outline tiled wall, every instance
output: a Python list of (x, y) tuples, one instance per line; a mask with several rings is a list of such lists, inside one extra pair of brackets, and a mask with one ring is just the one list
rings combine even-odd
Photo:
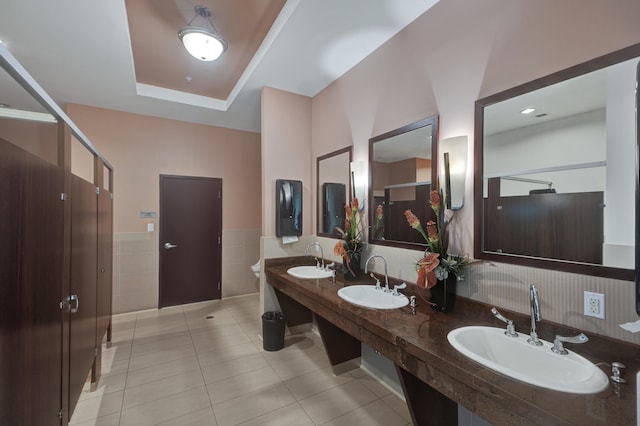
[[(159, 276), (158, 233), (145, 233), (120, 233), (114, 234), (113, 273), (113, 313), (120, 313), (157, 308), (159, 291)], [(226, 297), (257, 292), (259, 282), (249, 267), (260, 259), (260, 229), (241, 229), (239, 230), (223, 230), (222, 247), (222, 298)]]
[(250, 267), (260, 260), (260, 229), (235, 229), (235, 230), (223, 230), (222, 247), (222, 297), (236, 296), (243, 294), (255, 293), (259, 291), (259, 280), (255, 276)]
[(113, 314), (153, 308), (157, 308), (158, 298), (158, 233), (148, 233), (114, 233), (113, 274)]
[[(587, 333), (591, 332), (640, 345), (640, 333), (634, 334), (621, 329), (618, 324), (639, 320), (635, 310), (635, 286), (633, 282), (616, 280), (506, 264), (492, 264), (484, 263), (473, 265), (468, 268), (466, 279), (456, 287), (459, 295), (502, 308), (527, 314), (530, 312), (528, 293), (530, 284), (535, 284), (538, 289), (541, 301), (541, 311), (543, 319), (577, 328)], [(367, 248), (363, 261), (372, 254), (382, 255), (387, 261), (390, 276), (415, 283), (417, 276), (413, 264), (420, 256), (422, 252), (374, 245)], [(583, 316), (583, 291), (590, 291), (605, 294), (605, 320)], [(332, 248), (335, 243), (335, 239), (321, 238), (316, 239), (323, 245), (325, 257), (341, 262), (340, 257), (334, 257)], [(377, 272), (383, 272), (382, 262), (371, 262), (370, 267)]]

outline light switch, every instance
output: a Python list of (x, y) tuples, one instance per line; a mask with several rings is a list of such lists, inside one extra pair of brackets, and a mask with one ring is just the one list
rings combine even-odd
[(147, 232), (154, 232), (154, 223), (148, 223), (147, 226)]

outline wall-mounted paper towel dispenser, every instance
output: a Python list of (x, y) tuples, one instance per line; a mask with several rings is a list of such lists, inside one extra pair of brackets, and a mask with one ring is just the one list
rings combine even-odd
[(297, 180), (292, 180), (276, 179), (276, 237), (297, 236), (302, 236), (302, 182)]

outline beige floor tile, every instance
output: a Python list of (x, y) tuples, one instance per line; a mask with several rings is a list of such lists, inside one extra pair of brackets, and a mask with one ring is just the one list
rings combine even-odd
[(102, 356), (103, 364), (107, 362), (119, 361), (127, 359), (131, 356), (132, 348), (132, 342), (129, 342), (125, 344), (119, 343), (113, 343), (110, 348), (106, 348), (106, 345), (103, 345), (102, 352)]
[(147, 340), (143, 342), (141, 341), (137, 341), (133, 344), (131, 352), (131, 357), (134, 357), (170, 348), (187, 345), (192, 345), (192, 340), (189, 332), (180, 332), (164, 336)]
[(376, 396), (358, 381), (352, 381), (345, 384), (320, 393), (300, 401), (301, 405), (315, 424), (321, 424), (357, 409), (377, 399)]
[(323, 426), (351, 426), (356, 425), (379, 426), (404, 426), (407, 421), (381, 400), (377, 400), (369, 404), (323, 424)]
[(279, 378), (270, 366), (266, 366), (259, 369), (241, 374), (212, 383), (207, 384), (207, 388), (209, 392), (211, 403), (214, 404), (230, 399), (232, 399), (251, 392), (266, 388), (280, 382)]
[(211, 407), (207, 407), (207, 408), (193, 412), (165, 422), (159, 423), (159, 426), (217, 426), (217, 423)]
[(235, 323), (227, 324), (216, 325), (212, 324), (205, 327), (190, 330), (191, 336), (193, 341), (197, 341), (203, 339), (215, 339), (223, 336), (243, 333), (244, 331), (239, 325)]
[(123, 391), (103, 395), (102, 397), (86, 399), (78, 402), (73, 413), (70, 424), (82, 423), (90, 420), (120, 412), (123, 399)]
[(145, 327), (136, 327), (134, 334), (135, 342), (142, 338), (145, 339), (145, 343), (155, 340), (163, 340), (167, 335), (175, 333), (188, 333), (188, 326), (186, 322), (180, 323), (172, 323), (152, 325)]
[(240, 424), (243, 426), (314, 426), (314, 424), (302, 408), (298, 403), (294, 403), (270, 412), (242, 423)]
[(200, 369), (196, 356), (191, 356), (144, 368), (130, 372), (128, 374), (126, 385), (127, 388), (141, 385), (147, 383), (190, 371)]
[(406, 402), (401, 399), (394, 394), (390, 394), (382, 398), (382, 400), (404, 419), (409, 422), (411, 422), (411, 416), (408, 408)]
[(330, 367), (331, 365), (325, 352), (319, 350), (306, 354), (299, 354), (297, 356), (275, 362), (267, 360), (282, 380), (287, 380), (313, 371)]
[(106, 394), (123, 391), (124, 391), (127, 374), (123, 372), (122, 374), (112, 375), (103, 375), (98, 382), (97, 387), (95, 391), (89, 391), (90, 385), (88, 381), (80, 396), (80, 400), (92, 398), (101, 397)]
[(192, 371), (175, 375), (155, 381), (146, 383), (139, 386), (130, 387), (125, 390), (123, 408), (125, 409), (184, 392), (188, 390), (204, 386), (204, 381), (199, 370)]
[(181, 346), (168, 346), (163, 349), (159, 349), (155, 352), (147, 353), (143, 355), (132, 357), (129, 362), (129, 372), (134, 371), (139, 369), (153, 366), (188, 357), (193, 357), (197, 354), (192, 344), (188, 344)]
[(75, 426), (119, 426), (120, 418), (120, 411), (112, 414), (89, 420), (79, 423), (72, 422), (68, 424)]
[(103, 362), (101, 371), (103, 377), (113, 375), (127, 374), (129, 363), (129, 358), (111, 362)]
[(318, 370), (284, 381), (284, 383), (298, 401), (319, 393), (331, 388), (341, 385), (353, 380), (353, 378), (347, 375), (335, 376), (330, 368)]
[(256, 319), (258, 320), (254, 320), (247, 322), (242, 322), (238, 323), (239, 327), (253, 340), (258, 340), (262, 333), (262, 323), (260, 319)]
[(263, 350), (258, 348), (250, 341), (236, 345), (231, 345), (227, 347), (217, 348), (213, 350), (201, 352), (197, 351), (198, 358), (201, 366), (205, 366), (224, 362), (232, 360), (236, 358), (253, 354), (259, 353)]
[(260, 353), (253, 354), (236, 358), (232, 360), (221, 363), (206, 366), (202, 367), (202, 374), (207, 384), (215, 382), (241, 374), (260, 369), (268, 365), (265, 359)]
[(194, 389), (176, 395), (135, 406), (131, 408), (123, 410), (120, 425), (123, 426), (140, 426), (153, 425), (175, 419), (188, 414), (210, 407), (210, 403), (208, 397), (205, 386), (200, 388)]
[(377, 379), (369, 375), (359, 378), (358, 380), (378, 397), (382, 397), (388, 395), (392, 393), (390, 389), (384, 385)]
[(219, 403), (213, 405), (214, 412), (219, 426), (227, 426), (236, 425), (245, 421), (250, 420), (288, 405), (294, 403), (295, 399), (282, 383), (272, 386)]
[(198, 352), (204, 352), (218, 349), (222, 349), (228, 346), (251, 342), (249, 338), (244, 332), (240, 331), (239, 333), (233, 334), (229, 334), (215, 337), (215, 338), (200, 338), (194, 341), (194, 346)]

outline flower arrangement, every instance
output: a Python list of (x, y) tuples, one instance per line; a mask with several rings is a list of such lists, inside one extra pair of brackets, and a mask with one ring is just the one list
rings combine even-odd
[(343, 239), (338, 241), (334, 247), (334, 254), (343, 257), (345, 267), (354, 277), (360, 269), (360, 258), (364, 245), (362, 241), (362, 219), (359, 213), (359, 205), (358, 198), (354, 197), (350, 204), (345, 204), (345, 222), (344, 229), (335, 227)]
[(417, 285), (424, 288), (431, 288), (435, 286), (439, 280), (446, 280), (450, 274), (456, 275), (457, 280), (463, 280), (464, 276), (461, 269), (470, 263), (468, 258), (463, 255), (452, 255), (447, 253), (448, 237), (446, 228), (447, 226), (444, 215), (444, 210), (441, 206), (441, 195), (438, 191), (434, 190), (430, 192), (430, 205), (436, 216), (436, 221), (430, 220), (426, 226), (427, 228), (426, 233), (419, 220), (411, 210), (405, 210), (405, 216), (410, 226), (421, 234), (424, 238), (428, 247), (423, 258), (416, 262), (418, 273)]
[(383, 207), (380, 203), (376, 209), (375, 216), (375, 220), (373, 228), (373, 239), (384, 239), (384, 218)]

